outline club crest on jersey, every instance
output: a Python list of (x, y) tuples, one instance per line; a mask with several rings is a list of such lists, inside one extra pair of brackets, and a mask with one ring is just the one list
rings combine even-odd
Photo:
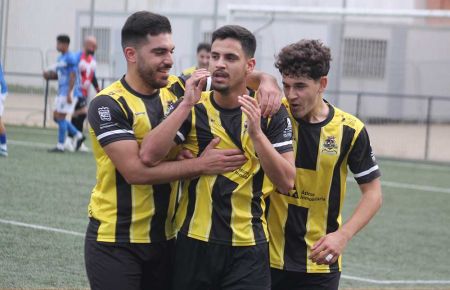
[(322, 145), (322, 149), (321, 152), (328, 154), (333, 155), (338, 153), (338, 146), (336, 143), (335, 136), (328, 136)]
[(109, 107), (102, 107), (98, 108), (98, 111), (101, 121), (111, 121), (111, 116), (110, 112)]

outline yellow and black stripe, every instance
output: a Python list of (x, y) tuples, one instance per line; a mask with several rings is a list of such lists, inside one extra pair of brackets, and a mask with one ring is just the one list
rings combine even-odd
[[(312, 124), (296, 119), (290, 115), (293, 126), (296, 173), (295, 189), (286, 195), (276, 192), (270, 195), (270, 206), (268, 212), (268, 220), (270, 235), (271, 267), (285, 270), (312, 273), (327, 273), (341, 270), (341, 259), (329, 266), (312, 263), (308, 258), (311, 252), (311, 248), (321, 237), (338, 229), (342, 223), (341, 213), (346, 190), (347, 166), (351, 169), (358, 183), (367, 183), (380, 176), (380, 172), (373, 156), (368, 135), (362, 122), (353, 116), (329, 105), (330, 112), (327, 118), (321, 123)], [(289, 108), (285, 99), (284, 104)]]
[[(273, 190), (273, 186), (262, 169), (246, 127), (246, 119), (240, 108), (232, 109), (222, 109), (216, 103), (212, 92), (207, 92), (202, 96), (202, 100), (193, 108), (189, 117), (177, 133), (176, 142), (181, 143), (195, 154), (200, 155), (214, 137), (220, 137), (219, 149), (227, 149), (238, 148), (245, 154), (248, 160), (240, 169), (220, 175), (204, 175), (185, 183), (176, 218), (180, 232), (192, 238), (208, 242), (237, 246), (247, 246), (267, 242), (268, 235), (264, 213), (265, 207), (264, 197)], [(291, 134), (285, 134), (286, 128), (290, 125), (286, 109), (282, 108), (272, 119), (262, 119), (261, 125), (265, 134), (279, 153), (287, 152), (292, 150)]]
[(158, 125), (184, 91), (184, 87), (179, 84), (176, 77), (170, 77), (168, 86), (159, 90), (153, 95), (142, 95), (135, 91), (126, 83), (124, 78), (112, 84), (99, 93), (90, 104), (88, 116), (91, 127), (90, 131), (94, 155), (97, 165), (97, 182), (92, 192), (89, 208), (90, 222), (86, 238), (104, 242), (137, 243), (148, 243), (162, 241), (174, 238), (176, 232), (171, 221), (174, 215), (178, 183), (151, 185), (129, 185), (114, 165), (103, 149), (103, 147), (113, 142), (121, 140), (135, 140), (140, 144), (147, 133), (153, 128)]

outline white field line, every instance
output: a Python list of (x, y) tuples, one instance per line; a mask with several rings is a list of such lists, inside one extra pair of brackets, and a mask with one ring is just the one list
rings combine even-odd
[(53, 145), (52, 144), (40, 143), (36, 142), (32, 142), (13, 140), (8, 140), (8, 146), (9, 144), (14, 145), (16, 145), (28, 147), (48, 148), (49, 148)]
[(440, 171), (445, 171), (450, 172), (450, 166), (443, 165), (423, 164), (418, 164), (414, 162), (396, 161), (387, 160), (383, 160), (379, 162), (381, 165), (385, 164), (391, 166), (407, 168), (416, 168), (433, 170)]
[[(413, 184), (409, 184), (397, 182), (387, 181), (383, 180), (381, 181), (382, 187), (390, 187), (406, 189), (421, 191), (432, 192), (441, 193), (445, 193), (450, 194), (450, 188), (439, 187), (422, 185)], [(356, 183), (356, 181), (355, 180), (351, 178), (347, 178), (348, 183), (349, 182)]]
[(16, 221), (0, 219), (0, 223), (18, 226), (34, 229), (46, 231), (54, 232), (72, 235), (76, 236), (80, 236), (84, 237), (86, 235), (85, 234), (77, 232), (61, 229), (44, 226), (34, 224), (30, 224)]
[(400, 284), (450, 284), (450, 280), (380, 280), (365, 278), (346, 275), (342, 275), (340, 276), (344, 279), (358, 281), (375, 284), (383, 284), (385, 285)]
[[(418, 284), (450, 284), (450, 280), (380, 280), (361, 277), (352, 276), (348, 275), (342, 275), (342, 279), (352, 280), (374, 284), (411, 284), (409, 285)], [(31, 224), (9, 220), (0, 219), (0, 223), (18, 226), (34, 229), (46, 231), (54, 232), (71, 235), (84, 237), (85, 235), (82, 233), (71, 231), (55, 228), (33, 224)]]

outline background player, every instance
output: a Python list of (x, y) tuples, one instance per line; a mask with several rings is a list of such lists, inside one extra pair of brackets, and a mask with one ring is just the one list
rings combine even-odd
[(49, 152), (64, 152), (65, 146), (64, 148), (67, 130), (74, 136), (76, 147), (78, 148), (84, 140), (82, 133), (78, 130), (69, 122), (66, 119), (67, 114), (73, 113), (76, 101), (72, 96), (72, 90), (74, 90), (73, 94), (75, 98), (81, 96), (81, 92), (79, 84), (78, 65), (76, 57), (69, 51), (70, 39), (68, 35), (59, 35), (57, 38), (57, 49), (61, 54), (58, 58), (55, 70), (45, 71), (43, 75), (45, 79), (58, 79), (58, 94), (55, 99), (53, 116), (55, 121), (58, 125), (58, 142), (55, 148), (49, 150)]
[[(94, 55), (97, 49), (97, 39), (93, 36), (87, 36), (84, 41), (84, 47), (83, 51), (78, 52), (75, 56), (78, 63), (78, 69), (80, 76), (81, 96), (77, 98), (77, 101), (75, 106), (75, 110), (71, 118), (71, 122), (79, 132), (83, 132), (83, 126), (86, 118), (89, 93), (89, 90), (92, 85), (98, 94), (100, 90), (96, 76), (96, 62)], [(74, 136), (69, 132), (69, 142), (66, 142), (66, 146), (70, 141), (70, 146), (68, 147), (76, 148), (76, 144), (70, 139)], [(79, 150), (85, 152), (89, 150), (85, 145), (83, 141), (79, 147)]]

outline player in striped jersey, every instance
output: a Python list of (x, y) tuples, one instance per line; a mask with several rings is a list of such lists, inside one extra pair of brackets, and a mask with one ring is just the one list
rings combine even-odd
[(185, 183), (176, 218), (179, 231), (177, 243), (173, 289), (180, 290), (227, 289), (270, 289), (270, 275), (268, 253), (268, 235), (264, 213), (265, 208), (264, 197), (273, 190), (273, 184), (282, 192), (287, 193), (292, 187), (295, 174), (290, 124), (287, 111), (283, 106), (272, 118), (261, 118), (261, 111), (252, 91), (247, 89), (246, 76), (252, 72), (255, 65), (254, 53), (256, 48), (256, 41), (253, 34), (241, 26), (229, 25), (217, 29), (213, 34), (209, 69), (212, 75), (213, 91), (204, 93), (200, 99), (201, 89), (210, 73), (204, 70), (197, 70), (187, 82), (185, 98), (161, 125), (150, 132), (143, 144), (141, 151), (153, 158), (153, 163), (164, 157), (176, 143), (181, 143), (195, 155), (201, 154), (208, 143), (216, 138), (220, 139), (219, 148), (240, 150), (247, 157), (247, 162), (239, 168), (222, 174), (204, 175), (189, 180)]
[(85, 243), (85, 258), (88, 277), (92, 289), (170, 289), (175, 230), (172, 224), (176, 197), (177, 183), (167, 183), (182, 178), (197, 176), (201, 174), (215, 174), (239, 167), (245, 161), (245, 157), (237, 150), (207, 150), (200, 158), (180, 161), (165, 161), (153, 168), (145, 166), (139, 157), (139, 146), (145, 135), (156, 126), (179, 96), (179, 79), (168, 75), (173, 62), (172, 55), (174, 47), (171, 36), (171, 26), (169, 20), (164, 16), (142, 11), (131, 15), (127, 20), (122, 30), (122, 44), (127, 63), (127, 72), (123, 78), (102, 91), (91, 103), (88, 114), (93, 144), (93, 150), (97, 165), (97, 183), (93, 190), (89, 206), (90, 222), (87, 231)]
[[(335, 107), (324, 100), (323, 95), (326, 86), (331, 57), (330, 50), (317, 40), (303, 40), (287, 46), (280, 51), (275, 64), (282, 76), (284, 91), (287, 100), (286, 105), (289, 110), (293, 131), (296, 172), (295, 188), (287, 194), (279, 192), (271, 193), (268, 215), (268, 223), (270, 235), (270, 255), (273, 290), (311, 290), (337, 290), (341, 271), (341, 255), (349, 240), (371, 220), (381, 206), (382, 196), (380, 181), (380, 172), (371, 148), (368, 134), (362, 122), (355, 117)], [(360, 201), (350, 218), (343, 225), (341, 214), (346, 190), (347, 166), (352, 171), (362, 193)]]
[[(128, 18), (122, 30), (122, 44), (127, 64), (127, 72), (123, 78), (103, 90), (99, 94), (90, 104), (88, 115), (93, 150), (97, 165), (97, 183), (93, 190), (89, 207), (90, 222), (87, 231), (85, 243), (85, 258), (88, 277), (92, 289), (169, 289), (175, 232), (172, 222), (175, 207), (177, 183), (168, 183), (172, 181), (204, 174), (219, 174), (239, 167), (247, 160), (238, 149), (213, 149), (214, 142), (206, 148), (200, 157), (192, 160), (174, 161), (165, 160), (155, 167), (146, 167), (139, 155), (139, 147), (145, 135), (156, 127), (176, 101), (184, 94), (184, 86), (177, 77), (168, 74), (173, 62), (172, 55), (174, 47), (172, 40), (170, 22), (165, 16), (143, 11), (135, 13)], [(273, 106), (266, 106), (270, 113)]]

